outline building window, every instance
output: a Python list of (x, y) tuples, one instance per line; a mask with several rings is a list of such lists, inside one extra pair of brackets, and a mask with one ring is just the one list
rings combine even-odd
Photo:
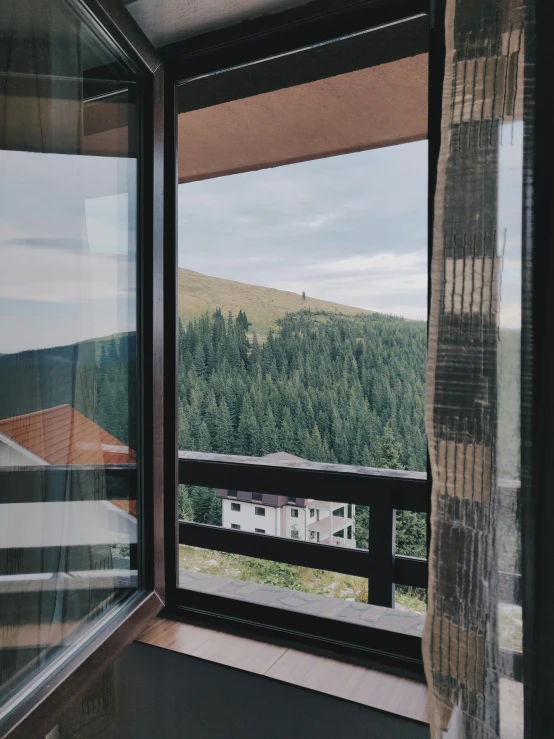
[(316, 540), (318, 544), (320, 541), (320, 533), (318, 532), (316, 532)]
[(241, 508), (241, 505), (238, 503), (231, 503), (231, 511), (235, 511), (240, 512)]
[(296, 497), (288, 497), (288, 503), (292, 503), (295, 504), (297, 499)]
[(344, 506), (343, 506), (340, 508), (336, 509), (333, 513), (335, 516), (340, 517), (344, 517)]
[(261, 534), (265, 534), (266, 533), (265, 529), (255, 528), (255, 533)]
[(255, 514), (259, 516), (265, 516), (265, 508), (261, 507), (255, 507)]
[(350, 541), (352, 538), (352, 527), (351, 525), (347, 527), (347, 537)]
[(309, 510), (309, 514), (310, 518), (313, 518), (315, 515), (315, 510), (314, 508), (310, 508)]
[(238, 524), (232, 523), (231, 525), (231, 529), (238, 530), (242, 529), (240, 528), (242, 527)]
[(228, 490), (227, 493), (228, 497), (235, 498), (237, 497), (237, 490)]
[(296, 518), (298, 518), (298, 509), (291, 509), (291, 517)]
[(340, 530), (334, 534), (335, 537), (340, 538), (344, 538), (344, 530)]
[(255, 502), (262, 502), (263, 496), (262, 498), (262, 494), (258, 493), (252, 493), (252, 501)]
[(347, 518), (351, 519), (353, 514), (353, 508), (351, 504), (348, 504), (347, 509)]

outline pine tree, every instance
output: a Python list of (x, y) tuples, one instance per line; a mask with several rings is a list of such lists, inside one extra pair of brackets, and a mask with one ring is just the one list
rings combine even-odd
[(191, 499), (190, 499), (187, 486), (183, 485), (179, 485), (179, 489), (178, 510), (179, 520), (186, 521), (194, 521), (194, 508)]

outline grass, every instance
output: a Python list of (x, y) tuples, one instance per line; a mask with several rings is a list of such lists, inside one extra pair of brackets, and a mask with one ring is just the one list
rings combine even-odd
[(287, 312), (296, 312), (304, 308), (316, 311), (334, 312), (346, 315), (353, 315), (372, 312), (366, 310), (334, 303), (307, 296), (305, 302), (300, 294), (213, 277), (179, 267), (178, 275), (179, 315), (184, 324), (208, 311), (212, 313), (219, 306), (224, 316), (231, 310), (236, 317), (240, 309), (244, 310), (252, 326), (252, 330), (261, 338), (266, 336), (269, 328), (277, 329), (277, 319), (284, 317)]
[[(367, 603), (368, 593), (368, 583), (367, 579), (315, 569), (284, 564), (255, 558), (181, 545), (179, 549), (179, 568), (245, 581), (345, 599), (352, 599), (358, 602)], [(395, 605), (402, 610), (425, 612), (426, 603), (410, 593), (397, 593)]]

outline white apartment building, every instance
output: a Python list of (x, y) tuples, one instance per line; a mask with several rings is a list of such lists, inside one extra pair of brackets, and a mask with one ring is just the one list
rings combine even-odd
[[(324, 544), (355, 548), (355, 505), (336, 503), (309, 498), (300, 498), (283, 495), (252, 493), (236, 490), (217, 489), (216, 493), (222, 500), (222, 525), (226, 528), (262, 534), (292, 538)], [(303, 461), (298, 457), (282, 452), (266, 455), (268, 459)]]

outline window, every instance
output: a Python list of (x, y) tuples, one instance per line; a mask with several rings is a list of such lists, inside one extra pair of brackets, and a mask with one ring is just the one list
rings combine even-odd
[[(3, 640), (0, 652), (0, 715), (24, 686), (50, 668), (50, 686), (56, 681), (54, 662), (79, 651), (79, 642), (103, 620), (124, 607), (139, 588), (140, 502), (137, 480), (141, 479), (137, 343), (137, 307), (138, 219), (137, 76), (108, 35), (65, 0), (49, 0), (21, 13), (8, 3), (0, 2), (2, 48), (9, 37), (9, 54), (1, 54), (2, 116), (0, 143), (0, 298), (3, 320), (0, 325), (0, 581)], [(91, 69), (103, 69), (104, 74), (91, 74)]]
[(227, 492), (227, 496), (232, 498), (236, 498), (237, 496), (237, 490), (228, 490)]
[(255, 528), (255, 533), (264, 534), (266, 533), (265, 529)]
[(231, 529), (236, 530), (240, 530), (241, 528), (242, 527), (238, 524), (234, 523), (231, 524)]
[(231, 510), (233, 511), (240, 512), (241, 510), (241, 505), (238, 503), (231, 503)]
[[(206, 497), (197, 517), (180, 525), (181, 544), (260, 559), (261, 543), (246, 533), (233, 538), (215, 527), (203, 530), (201, 515), (212, 506), (225, 475), (255, 503), (268, 502), (269, 513), (257, 506), (254, 515), (266, 515), (275, 567), (294, 580), (293, 566), (317, 567), (312, 558), (325, 552), (341, 561), (349, 579), (335, 590), (362, 602), (393, 608), (393, 585), (426, 582), (426, 563), (399, 562), (395, 573), (389, 568), (394, 545), (394, 511), (405, 505), (425, 513), (428, 502), (424, 402), (427, 325), (427, 19), (420, 18), (375, 31), (379, 43), (364, 34), (250, 66), (184, 81), (178, 88), (179, 171), (178, 220), (187, 226), (179, 231), (179, 346), (180, 468), (186, 477), (188, 461), (194, 464), (194, 486), (203, 475)], [(249, 575), (255, 583), (273, 581), (273, 574), (252, 569)], [(387, 48), (405, 48), (409, 61), (388, 56)], [(341, 109), (331, 117), (330, 79)], [(308, 504), (307, 526), (298, 527), (299, 509)], [(403, 523), (409, 533), (426, 543), (425, 535)], [(375, 110), (375, 124), (368, 125), (367, 109)], [(192, 576), (185, 597), (195, 599)], [(381, 77), (385, 63), (396, 77)], [(287, 506), (297, 524), (286, 525)], [(220, 528), (231, 527), (224, 509)], [(389, 507), (371, 505), (384, 499), (391, 502)], [(189, 568), (198, 572), (198, 553)], [(368, 577), (373, 566), (381, 576)]]
[(255, 515), (261, 516), (265, 516), (266, 515), (265, 508), (261, 507), (255, 507)]

